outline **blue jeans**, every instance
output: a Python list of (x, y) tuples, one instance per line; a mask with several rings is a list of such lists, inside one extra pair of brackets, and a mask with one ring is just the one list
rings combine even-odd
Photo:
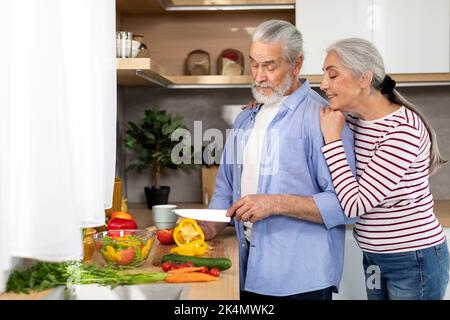
[(449, 280), (449, 253), (446, 240), (444, 242), (438, 245), (424, 249), (410, 252), (381, 254), (377, 253), (363, 252), (363, 264), (365, 273), (367, 296), (369, 300), (443, 300)]

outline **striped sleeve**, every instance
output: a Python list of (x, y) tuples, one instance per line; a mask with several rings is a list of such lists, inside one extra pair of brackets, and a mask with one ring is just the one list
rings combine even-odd
[(380, 204), (395, 188), (403, 177), (412, 163), (416, 158), (419, 153), (420, 147), (420, 137), (417, 129), (407, 124), (400, 124), (390, 132), (386, 134), (384, 140), (380, 143), (378, 147), (358, 181), (352, 173), (345, 155), (342, 140), (338, 140), (323, 146), (322, 150), (330, 171), (334, 187), (337, 195), (345, 214), (350, 218), (357, 217), (369, 211)]

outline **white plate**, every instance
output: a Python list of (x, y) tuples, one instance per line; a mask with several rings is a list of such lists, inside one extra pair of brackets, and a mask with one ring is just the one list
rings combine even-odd
[(229, 222), (232, 220), (225, 215), (227, 210), (205, 209), (174, 209), (173, 212), (182, 217), (205, 221), (224, 222)]

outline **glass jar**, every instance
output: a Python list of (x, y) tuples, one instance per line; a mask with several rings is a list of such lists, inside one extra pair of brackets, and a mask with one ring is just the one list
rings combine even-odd
[(88, 228), (84, 230), (83, 245), (84, 254), (83, 259), (83, 263), (87, 263), (91, 262), (95, 251), (95, 243), (93, 239), (93, 235), (97, 232), (96, 229), (92, 228)]
[(132, 56), (132, 39), (133, 37), (132, 32), (125, 31), (121, 31), (116, 33), (116, 57), (119, 58), (131, 58)]

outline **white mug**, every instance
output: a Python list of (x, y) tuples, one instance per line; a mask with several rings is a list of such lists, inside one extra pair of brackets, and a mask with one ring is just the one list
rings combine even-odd
[(152, 206), (152, 212), (153, 220), (157, 229), (166, 229), (175, 227), (178, 216), (172, 211), (178, 206), (174, 205), (168, 204), (166, 205), (156, 205)]

